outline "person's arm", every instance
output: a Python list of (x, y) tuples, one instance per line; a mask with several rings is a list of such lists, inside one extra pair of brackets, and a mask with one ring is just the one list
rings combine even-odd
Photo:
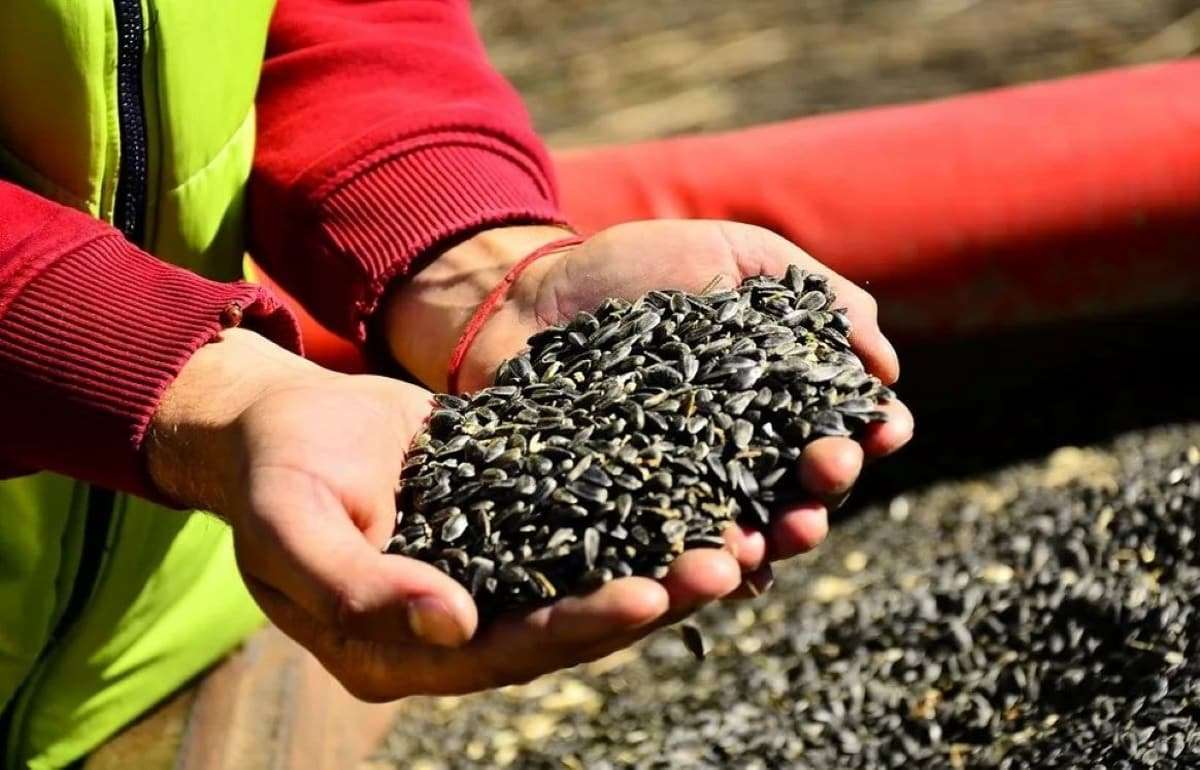
[[(432, 387), (443, 387), (450, 351), (475, 308), (515, 262), (544, 244), (564, 237), (548, 160), (513, 89), (489, 66), (463, 0), (279, 0), (258, 99), (259, 131), (250, 195), (251, 244), (255, 258), (327, 328), (362, 344), (373, 330), (399, 363)], [(606, 654), (736, 589), (744, 571), (759, 589), (769, 578), (768, 557), (784, 557), (812, 546), (825, 535), (825, 509), (816, 503), (791, 512), (767, 533), (731, 533), (731, 550), (699, 549), (680, 556), (664, 580), (620, 579), (585, 597), (572, 597), (501, 622), (474, 636), (474, 612), (440, 590), (442, 629), (425, 640), (466, 644), (454, 653), (401, 644), (403, 634), (432, 627), (423, 618), (395, 629), (418, 571), (429, 579), (428, 566), (406, 558), (368, 556), (364, 542), (377, 550), (393, 527), (396, 450), (414, 421), (379, 445), (379, 419), (346, 420), (342, 389), (397, 387), (395, 380), (367, 377), (353, 385), (292, 389), (245, 411), (238, 424), (284, 427), (294, 432), (288, 440), (270, 444), (242, 505), (233, 529), (242, 542), (283, 543), (290, 558), (261, 561), (248, 572), (248, 583), (276, 624), (311, 650), (355, 694), (377, 700), (417, 692), (461, 692), (505, 684)], [(674, 229), (648, 225), (597, 239), (528, 270), (473, 344), (476, 359), (463, 368), (471, 388), (485, 385), (501, 358), (511, 355), (538, 326), (614, 294), (639, 294), (658, 283), (696, 289), (712, 278), (711, 268), (738, 279), (760, 267), (780, 273), (788, 262), (812, 260), (787, 243), (762, 243), (758, 233), (729, 232), (710, 223)], [(850, 441), (826, 447), (803, 464), (825, 494), (840, 495), (856, 478), (864, 450)], [(863, 351), (894, 376), (895, 362), (860, 291)], [(903, 442), (910, 424), (898, 416), (870, 442), (879, 455)], [(361, 536), (329, 538), (318, 523), (336, 519), (359, 525)], [(359, 483), (369, 462), (377, 466), (368, 497)]]
[[(434, 303), (407, 292), (405, 325), (422, 344), (399, 350), (400, 363), (427, 382), (437, 367), (423, 358), (448, 358), (455, 326), (501, 277), (507, 265), (542, 243), (562, 237), (561, 221), (549, 159), (516, 92), (491, 66), (472, 24), (466, 0), (396, 0), (361, 4), (343, 0), (279, 0), (273, 19), (258, 100), (258, 144), (250, 191), (251, 244), (255, 258), (326, 327), (361, 343), (385, 296), (436, 258), (443, 278), (464, 284), (450, 308), (442, 295)], [(485, 231), (491, 233), (469, 246), (463, 242)]]
[(246, 283), (220, 284), (162, 262), (130, 244), (119, 232), (91, 217), (44, 199), (16, 185), (0, 181), (0, 426), (0, 476), (46, 470), (58, 472), (115, 489), (154, 497), (141, 450), (147, 426), (165, 390), (195, 351), (237, 321), (285, 346), (298, 349), (298, 333), (293, 319), (266, 290)]
[[(266, 289), (245, 283), (217, 283), (157, 260), (96, 219), (47, 200), (10, 183), (0, 184), (0, 477), (48, 470), (175, 505), (213, 511), (230, 521), (247, 585), (275, 617), (286, 596), (297, 596), (316, 612), (333, 613), (316, 625), (344, 642), (343, 632), (366, 627), (389, 638), (427, 644), (457, 645), (473, 630), (474, 612), (466, 590), (433, 568), (386, 556), (359, 531), (359, 524), (385, 540), (395, 516), (392, 495), (403, 452), (430, 406), (427, 391), (388, 379), (335, 375), (300, 358), (296, 322)], [(338, 603), (372, 584), (358, 581), (364, 570), (380, 584), (390, 577), (384, 606), (361, 607)], [(344, 675), (351, 686), (363, 687), (361, 666)], [(337, 489), (342, 498), (307, 494), (319, 488)], [(372, 506), (373, 521), (364, 525), (363, 501)], [(296, 632), (296, 613), (283, 620)]]

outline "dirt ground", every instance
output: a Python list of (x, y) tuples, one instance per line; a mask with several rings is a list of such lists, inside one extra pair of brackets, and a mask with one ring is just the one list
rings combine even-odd
[(1187, 55), (1200, 51), (1200, 0), (736, 0), (475, 0), (475, 16), (495, 63), (523, 93), (540, 129), (554, 146), (572, 146), (722, 129), (856, 107), (903, 102), (1141, 62)]

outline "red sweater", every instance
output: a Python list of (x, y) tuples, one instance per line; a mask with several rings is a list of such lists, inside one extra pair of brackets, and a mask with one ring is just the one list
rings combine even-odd
[[(386, 287), (438, 252), (441, 245), (491, 225), (559, 222), (550, 165), (517, 95), (491, 67), (472, 27), (466, 0), (352, 2), (348, 0), (278, 0), (258, 98), (258, 144), (249, 194), (250, 245), (259, 263), (332, 330), (360, 341)], [(220, 332), (223, 312), (235, 303), (243, 310), (243, 323), (294, 350), (300, 349), (296, 323), (266, 289), (245, 283), (222, 284), (162, 262), (135, 247), (110, 226), (0, 181), (0, 476), (46, 469), (125, 491), (151, 495), (140, 450), (145, 431), (163, 393), (193, 352)]]

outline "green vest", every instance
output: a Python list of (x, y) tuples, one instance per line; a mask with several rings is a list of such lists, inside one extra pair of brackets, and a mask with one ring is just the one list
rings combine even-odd
[[(253, 153), (255, 95), (272, 0), (3, 0), (0, 4), (0, 176), (35, 192), (118, 225), (159, 258), (220, 280), (240, 277), (243, 263), (243, 201)], [(60, 768), (74, 761), (223, 655), (263, 621), (237, 575), (228, 528), (212, 517), (171, 511), (127, 495), (110, 493), (60, 476), (41, 474), (0, 483), (0, 768)]]

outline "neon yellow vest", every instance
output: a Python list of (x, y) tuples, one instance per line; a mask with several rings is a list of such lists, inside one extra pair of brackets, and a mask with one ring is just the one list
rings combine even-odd
[[(0, 176), (42, 195), (121, 226), (157, 257), (220, 280), (240, 277), (243, 261), (243, 200), (254, 148), (254, 102), (272, 0), (5, 0), (0, 3)], [(262, 621), (236, 573), (228, 529), (212, 517), (171, 511), (126, 495), (107, 493), (59, 476), (41, 474), (0, 484), (0, 768), (59, 768), (71, 763), (236, 645)]]

